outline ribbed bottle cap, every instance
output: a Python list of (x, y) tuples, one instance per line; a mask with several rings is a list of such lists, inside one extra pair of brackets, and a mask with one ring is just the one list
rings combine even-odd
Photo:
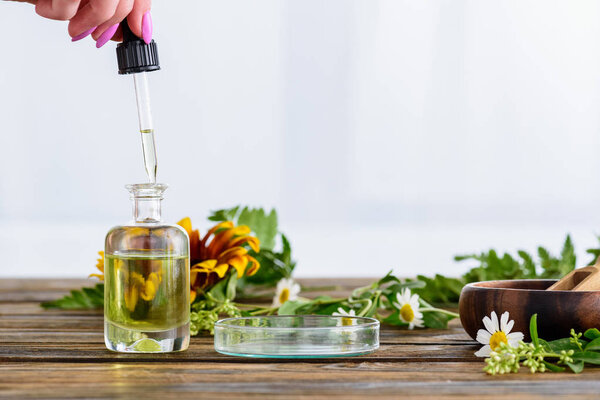
[(131, 31), (126, 20), (121, 23), (121, 27), (123, 32), (123, 42), (117, 45), (116, 54), (117, 52), (118, 70), (119, 74), (127, 74), (158, 70), (160, 69), (157, 46), (153, 39), (148, 45), (141, 39), (134, 35)]

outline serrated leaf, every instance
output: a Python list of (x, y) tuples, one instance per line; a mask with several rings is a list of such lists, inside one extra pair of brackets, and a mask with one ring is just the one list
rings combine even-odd
[(102, 307), (104, 302), (104, 283), (99, 283), (93, 288), (83, 288), (80, 290), (73, 290), (70, 295), (68, 295), (56, 300), (41, 303), (42, 307), (47, 309), (51, 308), (68, 309), (86, 309)]
[(275, 246), (275, 240), (277, 233), (278, 219), (276, 210), (272, 209), (268, 215), (262, 208), (252, 209), (245, 207), (241, 212), (237, 220), (238, 225), (247, 225), (258, 238), (261, 243), (261, 248), (272, 250)]
[(235, 221), (240, 206), (238, 206), (228, 209), (223, 209), (214, 211), (207, 219), (214, 222)]

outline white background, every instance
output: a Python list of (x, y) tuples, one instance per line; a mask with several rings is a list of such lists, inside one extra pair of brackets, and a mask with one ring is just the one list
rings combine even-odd
[[(532, 249), (542, 243), (557, 253), (567, 231), (573, 233), (579, 254), (597, 242), (600, 223), (600, 3), (592, 1), (384, 1), (314, 0), (155, 2), (152, 14), (163, 69), (150, 75), (159, 162), (159, 180), (170, 184), (163, 210), (171, 223), (187, 215), (204, 231), (209, 210), (241, 204), (278, 208), (281, 228), (292, 240), (298, 276), (377, 276), (392, 268), (399, 274), (431, 273), (459, 274), (469, 266), (452, 262), (453, 254), (478, 251), (494, 246), (501, 250)], [(124, 184), (144, 181), (132, 78), (117, 75), (114, 42), (97, 51), (91, 38), (71, 44), (65, 23), (40, 19), (29, 4), (0, 3), (0, 217), (0, 276), (87, 276), (94, 268), (96, 251), (102, 249), (104, 233), (112, 226), (128, 221), (130, 210)]]

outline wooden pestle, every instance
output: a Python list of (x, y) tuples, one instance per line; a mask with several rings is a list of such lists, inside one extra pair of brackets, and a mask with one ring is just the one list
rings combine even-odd
[(591, 291), (600, 290), (600, 256), (594, 265), (580, 268), (574, 270), (545, 290), (552, 290), (557, 291), (561, 290), (578, 291)]

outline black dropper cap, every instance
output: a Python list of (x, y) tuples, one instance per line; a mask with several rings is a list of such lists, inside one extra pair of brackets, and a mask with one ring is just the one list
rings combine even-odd
[(148, 45), (144, 41), (133, 34), (128, 25), (127, 20), (123, 20), (120, 25), (123, 33), (123, 42), (117, 45), (116, 54), (117, 52), (118, 70), (119, 74), (127, 74), (159, 70), (160, 68), (157, 49), (157, 45), (153, 39)]

